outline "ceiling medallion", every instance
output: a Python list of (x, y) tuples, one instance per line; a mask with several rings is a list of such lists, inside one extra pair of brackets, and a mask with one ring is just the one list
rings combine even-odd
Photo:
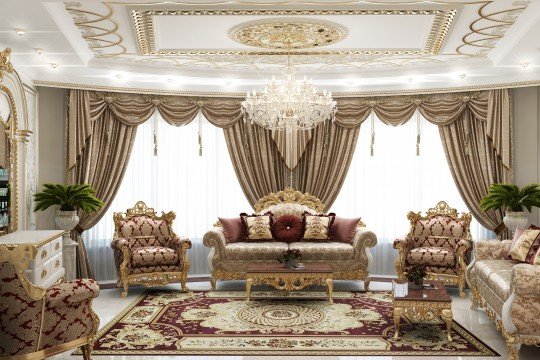
[(230, 29), (229, 34), (230, 38), (237, 42), (248, 46), (260, 48), (284, 50), (316, 48), (337, 43), (346, 37), (348, 32), (346, 28), (334, 22), (308, 19), (286, 18), (279, 19), (252, 21), (240, 24)]

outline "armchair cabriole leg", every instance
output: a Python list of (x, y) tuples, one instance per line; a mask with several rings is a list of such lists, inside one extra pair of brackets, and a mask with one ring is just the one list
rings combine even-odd
[(121, 293), (121, 297), (125, 298), (126, 297), (128, 293), (128, 289), (129, 285), (127, 280), (122, 280), (123, 288), (123, 292)]
[(210, 280), (211, 288), (212, 291), (216, 289), (216, 285), (217, 281), (216, 277), (213, 275), (212, 275)]
[(504, 332), (504, 335), (506, 339), (506, 343), (508, 354), (508, 359), (511, 360), (519, 360), (519, 350), (521, 346), (518, 339), (518, 335), (515, 333), (508, 333)]
[(86, 344), (86, 345), (81, 346), (82, 355), (84, 360), (91, 360), (92, 356), (91, 358), (92, 347), (90, 344)]
[(460, 276), (459, 281), (458, 288), (459, 286), (459, 294), (461, 298), (465, 298), (466, 297), (466, 293), (464, 291), (465, 282), (464, 273), (463, 276)]
[(188, 292), (190, 291), (188, 287), (187, 286), (187, 275), (186, 275), (182, 277), (181, 282), (181, 287), (184, 292)]

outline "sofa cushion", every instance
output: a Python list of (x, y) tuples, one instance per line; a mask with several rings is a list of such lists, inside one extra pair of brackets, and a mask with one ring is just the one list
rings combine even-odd
[(227, 243), (242, 241), (246, 239), (247, 233), (246, 225), (245, 224), (241, 217), (233, 218), (222, 218), (218, 218), (221, 225)]
[(301, 218), (293, 215), (285, 215), (280, 217), (274, 221), (273, 230), (273, 235), (276, 241), (280, 241), (284, 242), (289, 243), (301, 240), (303, 233), (303, 223)]
[(304, 223), (304, 230), (303, 239), (308, 241), (317, 240), (330, 240), (329, 234), (330, 228), (334, 220), (335, 214), (331, 213), (327, 215), (323, 214), (312, 215), (312, 214), (307, 213), (303, 215)]
[(175, 265), (178, 261), (178, 256), (177, 252), (173, 249), (169, 248), (156, 246), (150, 247), (143, 247), (135, 248), (132, 252), (132, 266), (147, 266), (170, 265)]
[(354, 258), (354, 249), (352, 245), (339, 242), (324, 242), (318, 241), (314, 242), (302, 241), (300, 242), (295, 242), (290, 244), (290, 249), (299, 249), (302, 255), (302, 260), (350, 260)]
[(356, 230), (361, 219), (362, 218), (344, 218), (336, 216), (330, 228), (330, 238), (332, 241), (341, 242), (352, 244)]
[(535, 243), (540, 241), (540, 230), (527, 229), (523, 231), (521, 235), (515, 242), (513, 241), (509, 251), (509, 255), (511, 259), (523, 262), (526, 261), (529, 256), (529, 252), (531, 252), (531, 257), (536, 252), (537, 248), (534, 247)]
[(454, 267), (456, 263), (456, 259), (455, 252), (451, 250), (445, 248), (439, 247), (421, 247), (417, 248), (411, 249), (407, 255), (407, 264), (412, 265), (438, 266), (449, 267)]
[(512, 270), (513, 266), (519, 262), (512, 260), (482, 260), (476, 262), (474, 266), (474, 274), (490, 288), (498, 296), (504, 301), (510, 296), (510, 289)]
[(244, 222), (246, 226), (247, 231), (247, 235), (246, 240), (272, 240), (273, 238), (271, 230), (272, 228), (272, 213), (261, 214), (257, 214), (249, 215), (243, 212), (240, 216)]
[(251, 242), (240, 242), (228, 244), (225, 247), (225, 258), (229, 260), (277, 260), (281, 253), (288, 249), (288, 243), (273, 241), (269, 242), (260, 241), (262, 242), (249, 241)]

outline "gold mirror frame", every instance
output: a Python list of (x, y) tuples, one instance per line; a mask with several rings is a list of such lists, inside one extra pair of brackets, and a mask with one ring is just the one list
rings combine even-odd
[(9, 219), (7, 232), (12, 232), (18, 230), (18, 194), (17, 171), (17, 160), (18, 152), (16, 136), (15, 137), (18, 127), (18, 115), (14, 97), (12, 93), (7, 87), (2, 84), (3, 72), (13, 73), (14, 69), (9, 61), (9, 57), (11, 50), (8, 48), (1, 52), (0, 53), (0, 92), (6, 95), (11, 108), (11, 113), (7, 122), (3, 122), (6, 128), (7, 139), (9, 146), (9, 177), (8, 179), (10, 195), (9, 213)]

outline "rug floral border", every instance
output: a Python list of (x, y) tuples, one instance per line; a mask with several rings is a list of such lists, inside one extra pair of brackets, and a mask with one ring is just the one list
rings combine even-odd
[[(92, 355), (112, 355), (131, 356), (144, 355), (148, 356), (157, 355), (256, 355), (271, 356), (282, 355), (286, 356), (291, 355), (299, 355), (308, 356), (325, 355), (327, 356), (336, 355), (334, 350), (323, 351), (317, 350), (312, 351), (308, 349), (302, 350), (220, 350), (218, 351), (209, 349), (207, 350), (101, 350), (93, 350)], [(452, 322), (452, 330), (459, 334), (476, 347), (481, 352), (459, 351), (454, 351), (448, 356), (468, 356), (487, 357), (492, 356), (496, 357), (501, 355), (483, 341), (467, 330), (459, 323), (454, 320)], [(382, 351), (358, 350), (350, 351), (344, 350), (339, 353), (340, 356), (363, 356), (367, 355), (380, 356), (441, 356), (440, 351)], [(146, 290), (135, 299), (123, 310), (98, 331), (93, 339), (99, 339), (134, 308), (138, 303), (155, 290)], [(78, 349), (71, 355), (82, 355), (81, 349)], [(258, 292), (252, 292), (252, 299), (256, 298)], [(334, 297), (339, 297), (339, 293), (350, 293), (348, 292), (336, 292)], [(198, 292), (207, 293), (210, 291), (189, 291), (197, 293)], [(389, 291), (370, 291), (373, 293)]]

